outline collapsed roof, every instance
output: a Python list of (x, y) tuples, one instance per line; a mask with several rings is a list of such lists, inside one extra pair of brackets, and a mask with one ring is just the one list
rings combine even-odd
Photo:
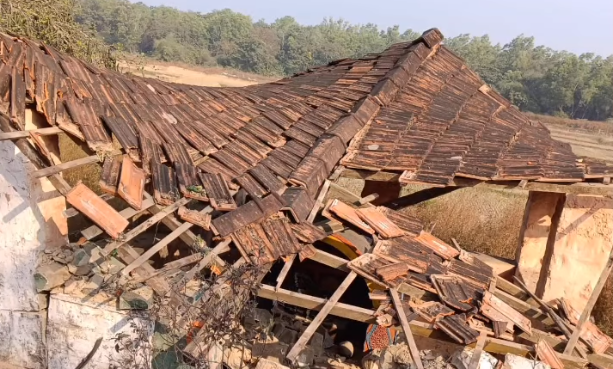
[[(311, 224), (323, 204), (327, 179), (344, 168), (394, 173), (401, 182), (443, 186), (452, 185), (458, 176), (479, 181), (511, 180), (557, 182), (580, 182), (611, 177), (612, 169), (603, 164), (575, 157), (569, 145), (552, 139), (544, 125), (530, 120), (471, 71), (461, 59), (441, 44), (443, 35), (434, 28), (412, 42), (395, 44), (383, 52), (358, 59), (344, 59), (271, 83), (238, 88), (209, 88), (169, 83), (100, 69), (33, 41), (0, 34), (0, 126), (8, 139), (30, 138), (36, 145), (34, 152), (47, 162), (33, 177), (49, 177), (69, 203), (99, 226), (81, 232), (89, 240), (106, 232), (112, 239), (98, 252), (107, 257), (116, 250), (126, 265), (118, 273), (133, 276), (135, 280), (145, 281), (161, 296), (169, 291), (168, 281), (158, 276), (169, 269), (199, 263), (182, 278), (188, 280), (214, 260), (224, 263), (218, 256), (232, 242), (247, 263), (267, 265), (281, 257), (312, 252), (310, 245), (328, 235)], [(468, 296), (451, 296), (458, 276), (465, 276), (485, 292), (492, 276), (476, 263), (469, 271), (453, 249), (423, 231), (419, 222), (384, 208), (359, 210), (336, 200), (325, 204), (324, 216), (341, 219), (364, 232), (395, 240), (378, 243), (376, 248), (347, 265), (354, 272), (390, 288), (404, 282), (447, 298), (444, 302), (457, 309), (471, 309), (464, 300), (476, 300)], [(214, 250), (172, 261), (156, 271), (145, 261), (188, 229), (194, 224), (216, 235)], [(56, 175), (67, 168), (102, 161), (101, 191), (123, 198), (130, 207), (119, 212), (82, 183), (71, 187)], [(44, 135), (64, 132), (82, 141), (97, 155), (62, 164), (47, 150)], [(174, 222), (173, 232), (140, 255), (126, 242), (176, 212), (185, 223)], [(35, 109), (44, 119), (46, 128), (31, 129), (26, 118), (26, 109)], [(446, 319), (441, 329), (453, 334), (465, 333), (464, 320)], [(128, 219), (146, 209), (155, 215), (130, 229)], [(442, 259), (448, 260), (453, 279), (430, 279), (432, 274), (443, 274)], [(402, 270), (384, 268), (403, 257)], [(186, 208), (191, 201), (209, 204), (198, 210)], [(474, 336), (461, 338), (472, 342), (478, 338)]]

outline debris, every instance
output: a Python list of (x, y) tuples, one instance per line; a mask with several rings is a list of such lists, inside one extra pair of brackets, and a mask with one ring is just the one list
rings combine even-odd
[[(456, 352), (450, 357), (450, 362), (455, 368), (460, 369), (468, 369), (473, 356), (474, 350), (470, 348), (465, 348)], [(499, 361), (494, 357), (490, 354), (486, 352), (482, 352), (479, 361), (478, 369), (496, 369)]]
[(146, 285), (131, 291), (126, 291), (122, 293), (119, 299), (119, 309), (124, 310), (144, 310), (152, 308), (154, 294), (152, 289)]
[(505, 356), (504, 362), (501, 369), (551, 369), (550, 366), (540, 361), (532, 360), (512, 354), (507, 353)]
[(61, 264), (54, 261), (51, 261), (36, 268), (34, 276), (37, 292), (48, 291), (65, 283), (71, 276), (67, 266)]
[(539, 340), (535, 346), (535, 350), (537, 355), (537, 358), (547, 364), (553, 369), (564, 369), (564, 365), (559, 358), (557, 354), (551, 346), (550, 344), (543, 340)]

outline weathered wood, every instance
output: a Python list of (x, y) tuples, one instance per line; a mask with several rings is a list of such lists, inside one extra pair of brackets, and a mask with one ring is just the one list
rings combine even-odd
[(487, 333), (481, 332), (479, 337), (476, 343), (476, 345), (473, 351), (472, 356), (467, 369), (478, 369), (480, 360), (486, 341), (487, 337)]
[(316, 216), (318, 212), (324, 204), (324, 199), (330, 187), (331, 183), (329, 180), (325, 180), (324, 183), (321, 188), (318, 196), (315, 201), (314, 205), (311, 211), (308, 216), (306, 221), (312, 223)]
[[(77, 168), (85, 165), (99, 162), (102, 157), (97, 155), (93, 155), (88, 157), (82, 158), (56, 165), (37, 170), (32, 173), (32, 177), (35, 178), (48, 177), (54, 174), (58, 174), (65, 170)], [(116, 155), (121, 154), (122, 151), (116, 150), (109, 153), (109, 155)]]
[(328, 266), (340, 270), (349, 272), (349, 268), (347, 266), (348, 260), (342, 258), (326, 252), (316, 249), (316, 254), (308, 258), (309, 259)]
[(286, 358), (291, 362), (295, 362), (298, 356), (302, 351), (316, 330), (331, 311), (340, 298), (349, 287), (356, 277), (356, 273), (352, 271), (348, 275), (312, 321), (288, 353)]
[[(191, 228), (193, 224), (186, 222), (177, 228), (161, 240), (146, 251), (141, 255), (135, 261), (124, 268), (121, 272), (123, 275), (127, 275), (134, 269), (151, 258), (157, 252), (177, 238), (183, 233)], [(212, 208), (208, 207), (201, 211), (201, 213), (204, 213), (212, 211)]]
[(282, 285), (285, 279), (291, 268), (296, 257), (295, 253), (294, 255), (290, 255), (288, 259), (286, 260), (284, 265), (276, 280), (277, 283), (276, 286), (277, 289), (281, 288)]
[(226, 249), (231, 242), (231, 240), (226, 240), (219, 243), (212, 249), (200, 260), (198, 264), (188, 271), (185, 275), (183, 279), (184, 281), (188, 281), (194, 278), (195, 275), (203, 269), (215, 258)]
[(423, 363), (422, 363), (416, 343), (412, 333), (411, 327), (408, 320), (402, 304), (402, 301), (396, 289), (390, 289), (390, 293), (396, 310), (409, 346), (410, 353), (418, 369), (423, 369)]
[(612, 249), (605, 268), (602, 272), (596, 285), (592, 291), (589, 299), (585, 307), (580, 316), (579, 321), (564, 350), (564, 354), (571, 355), (582, 332), (583, 327), (590, 317), (593, 308), (605, 285), (610, 274), (613, 269), (613, 249)]
[(126, 233), (125, 233), (121, 239), (110, 243), (106, 245), (102, 251), (100, 252), (102, 256), (106, 257), (114, 250), (118, 248), (148, 229), (161, 220), (165, 217), (172, 213), (176, 210), (181, 206), (186, 204), (192, 200), (187, 198), (182, 198), (176, 202), (172, 205), (168, 206), (158, 213), (154, 215), (142, 223)]
[(26, 131), (4, 132), (0, 132), (0, 141), (20, 139), (21, 138), (28, 138), (32, 134), (43, 135), (41, 136), (58, 134), (64, 132), (63, 130), (57, 127), (47, 127), (31, 130)]
[(132, 285), (136, 285), (140, 283), (143, 283), (152, 278), (158, 276), (162, 277), (166, 274), (175, 270), (191, 264), (197, 262), (202, 259), (202, 255), (198, 253), (197, 254), (193, 254), (177, 260), (170, 262), (166, 264), (161, 268), (156, 270), (152, 273), (141, 277), (131, 279), (127, 282)]

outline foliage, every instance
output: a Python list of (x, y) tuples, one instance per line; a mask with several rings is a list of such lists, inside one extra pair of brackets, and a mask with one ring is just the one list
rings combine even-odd
[(0, 0), (0, 31), (39, 40), (59, 50), (73, 55), (90, 62), (111, 67), (115, 67), (115, 62), (111, 56), (110, 49), (104, 42), (96, 37), (93, 32), (88, 32), (79, 24), (75, 20), (74, 14), (80, 4), (74, 0)]
[[(208, 13), (186, 12), (165, 6), (151, 7), (125, 0), (0, 0), (0, 29), (40, 39), (62, 50), (92, 61), (109, 63), (108, 50), (100, 41), (84, 30), (90, 30), (117, 50), (143, 55), (166, 61), (174, 61), (207, 66), (216, 64), (265, 75), (279, 76), (288, 75), (341, 58), (356, 57), (383, 50), (393, 43), (415, 39), (419, 34), (411, 30), (401, 31), (398, 26), (381, 29), (373, 24), (357, 25), (338, 19), (327, 18), (315, 26), (300, 25), (294, 18), (287, 16), (268, 23), (262, 20), (254, 21), (248, 16), (226, 9)], [(534, 38), (521, 35), (504, 45), (494, 44), (487, 35), (476, 37), (466, 34), (445, 39), (446, 45), (464, 58), (469, 66), (522, 110), (575, 119), (606, 120), (613, 117), (613, 55), (607, 58), (588, 53), (579, 55), (535, 45)]]

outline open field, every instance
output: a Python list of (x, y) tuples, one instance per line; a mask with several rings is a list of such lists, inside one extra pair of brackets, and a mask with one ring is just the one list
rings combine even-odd
[[(453, 237), (467, 250), (482, 252), (505, 258), (514, 259), (525, 205), (527, 198), (527, 192), (514, 190), (480, 190), (472, 188), (465, 188), (415, 206), (408, 211), (422, 220), (427, 227), (434, 226), (434, 234), (448, 242)], [(613, 162), (613, 123), (579, 121), (550, 117), (532, 115), (533, 119), (541, 120), (550, 130), (554, 138), (571, 144), (576, 154)], [(145, 63), (140, 69), (132, 65), (124, 65), (124, 71), (128, 70), (135, 74), (174, 82), (210, 86), (230, 86), (235, 87), (270, 81), (270, 78), (225, 71), (219, 68), (213, 69), (195, 68), (161, 63)], [(609, 334), (613, 336), (613, 284), (610, 280), (597, 305), (594, 314), (597, 322)], [(78, 178), (86, 178), (87, 185), (94, 189), (98, 188), (99, 169), (98, 165), (90, 165), (74, 170), (64, 172), (67, 180), (72, 183)], [(61, 161), (69, 161), (89, 155), (69, 138), (65, 137), (60, 139)], [(356, 194), (360, 194), (362, 183), (354, 180), (342, 179), (339, 183)], [(424, 187), (410, 186), (405, 189), (404, 193), (411, 193)]]

